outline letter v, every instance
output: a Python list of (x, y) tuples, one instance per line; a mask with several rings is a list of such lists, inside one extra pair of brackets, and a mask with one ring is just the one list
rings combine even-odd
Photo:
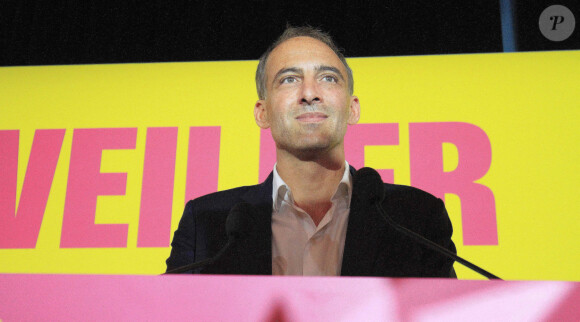
[(18, 162), (19, 138), (19, 130), (0, 130), (0, 248), (35, 248), (57, 164), (65, 133), (65, 129), (51, 129), (49, 130), (36, 130), (35, 133), (17, 211), (16, 207)]

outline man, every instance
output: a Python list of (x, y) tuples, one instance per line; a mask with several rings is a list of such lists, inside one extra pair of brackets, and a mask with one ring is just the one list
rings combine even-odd
[[(167, 261), (168, 270), (214, 256), (226, 243), (225, 220), (233, 205), (245, 202), (254, 206), (252, 214), (247, 216), (252, 236), (239, 240), (218, 262), (196, 272), (215, 274), (331, 275), (413, 277), (445, 277), (454, 276), (452, 261), (415, 243), (389, 226), (375, 207), (371, 205), (361, 189), (353, 186), (354, 169), (345, 161), (344, 138), (348, 125), (356, 125), (360, 116), (360, 105), (357, 97), (353, 95), (353, 76), (345, 59), (327, 34), (309, 27), (287, 29), (260, 59), (256, 75), (256, 82), (259, 98), (253, 110), (257, 125), (264, 129), (270, 128), (276, 145), (277, 161), (272, 173), (264, 183), (210, 194), (189, 202), (173, 239), (171, 254)], [(455, 247), (451, 239), (452, 227), (442, 201), (416, 188), (385, 184), (385, 196), (382, 206), (398, 223), (455, 252)]]

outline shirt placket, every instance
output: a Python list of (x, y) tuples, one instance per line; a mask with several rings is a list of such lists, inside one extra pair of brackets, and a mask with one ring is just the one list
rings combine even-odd
[(326, 256), (320, 256), (322, 244), (324, 241), (323, 237), (332, 219), (335, 207), (335, 203), (330, 207), (317, 228), (311, 218), (306, 214), (307, 218), (303, 221), (303, 225), (307, 233), (308, 239), (304, 248), (302, 264), (303, 264), (302, 270), (304, 275), (314, 276), (317, 275), (327, 275), (326, 269), (328, 265)]

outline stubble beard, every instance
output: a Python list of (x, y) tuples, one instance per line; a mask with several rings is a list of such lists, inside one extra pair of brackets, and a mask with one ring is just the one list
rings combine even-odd
[(308, 112), (323, 112), (328, 116), (327, 120), (320, 123), (311, 123), (299, 124), (296, 126), (284, 126), (276, 142), (276, 146), (278, 150), (283, 150), (303, 161), (313, 161), (323, 157), (341, 143), (343, 139), (340, 134), (334, 132), (342, 130), (339, 128), (326, 123), (329, 122), (338, 122), (334, 111), (324, 108), (307, 106), (292, 114), (289, 118), (291, 123), (295, 123), (295, 117), (301, 113)]

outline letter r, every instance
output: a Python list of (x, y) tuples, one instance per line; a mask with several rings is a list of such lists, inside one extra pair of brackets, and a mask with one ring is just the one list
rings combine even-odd
[[(409, 128), (410, 148), (411, 185), (425, 190), (444, 200), (445, 193), (452, 193), (458, 195), (461, 201), (461, 209), (464, 245), (498, 245), (495, 202), (493, 193), (488, 187), (475, 182), (487, 173), (491, 164), (491, 144), (485, 132), (480, 128), (472, 124), (456, 122), (443, 122), (439, 123), (411, 123)], [(457, 147), (459, 161), (456, 169), (446, 173), (443, 168), (443, 157), (442, 144), (445, 142), (453, 144)]]

